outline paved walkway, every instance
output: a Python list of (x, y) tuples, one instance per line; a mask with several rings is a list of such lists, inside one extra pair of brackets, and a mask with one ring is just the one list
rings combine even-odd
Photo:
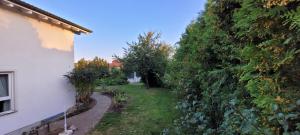
[[(104, 114), (109, 108), (111, 104), (111, 100), (109, 97), (99, 94), (101, 93), (95, 92), (92, 96), (92, 98), (96, 100), (97, 102), (95, 106), (91, 109), (85, 112), (67, 119), (68, 126), (73, 125), (77, 127), (79, 129), (74, 132), (74, 135), (86, 135), (89, 131), (93, 129), (103, 116)], [(51, 130), (64, 127), (64, 122), (63, 120), (50, 124)]]

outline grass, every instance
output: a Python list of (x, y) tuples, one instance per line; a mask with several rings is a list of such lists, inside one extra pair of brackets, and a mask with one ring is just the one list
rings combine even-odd
[(165, 89), (157, 88), (147, 89), (142, 85), (125, 85), (121, 86), (114, 86), (121, 91), (126, 92), (129, 97), (128, 103), (126, 107), (122, 113), (113, 112), (109, 112), (105, 114), (105, 115), (92, 133), (92, 135), (148, 135), (159, 134), (166, 128), (170, 127), (177, 114), (175, 107), (176, 101), (176, 96), (171, 92)]

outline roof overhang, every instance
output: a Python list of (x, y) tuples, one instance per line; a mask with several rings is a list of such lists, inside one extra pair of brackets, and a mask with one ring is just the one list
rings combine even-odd
[(40, 20), (45, 22), (50, 23), (62, 28), (67, 29), (77, 34), (85, 33), (84, 34), (92, 33), (92, 31), (86, 28), (67, 20), (39, 8), (27, 3), (20, 0), (0, 0), (1, 1), (0, 4), (4, 5), (5, 7), (16, 11), (21, 12), (26, 15)]

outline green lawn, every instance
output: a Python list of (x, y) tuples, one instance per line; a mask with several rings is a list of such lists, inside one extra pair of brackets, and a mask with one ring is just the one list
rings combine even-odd
[(147, 135), (160, 134), (163, 129), (171, 126), (173, 121), (176, 117), (177, 113), (175, 107), (176, 102), (176, 98), (175, 94), (165, 89), (155, 88), (149, 89), (145, 89), (144, 85), (126, 85), (122, 86), (114, 86), (122, 91), (126, 92), (129, 97), (128, 105), (127, 106), (122, 113), (108, 112), (101, 121), (96, 127), (96, 128), (92, 133), (92, 135)]

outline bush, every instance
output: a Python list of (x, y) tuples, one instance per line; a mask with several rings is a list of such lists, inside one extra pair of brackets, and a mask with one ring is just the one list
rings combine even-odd
[(121, 85), (128, 84), (128, 83), (127, 79), (125, 75), (119, 75), (121, 76), (113, 77), (108, 77), (103, 80), (105, 80), (105, 84), (110, 86), (115, 85)]
[(83, 59), (81, 59), (76, 63), (75, 64), (75, 69), (78, 70), (88, 69), (92, 70), (100, 77), (107, 76), (109, 72), (109, 65), (106, 60), (102, 59), (98, 57), (96, 57), (92, 60), (86, 60), (82, 58)]
[(276, 134), (300, 134), (300, 91), (299, 79), (300, 73), (300, 49), (299, 45), (300, 41), (299, 35), (300, 27), (299, 19), (300, 11), (300, 2), (293, 0), (218, 0), (208, 0), (206, 10), (201, 14), (199, 18), (190, 24), (187, 28), (181, 39), (173, 61), (169, 65), (165, 82), (169, 82), (169, 86), (181, 92), (182, 101), (176, 106), (182, 111), (182, 117), (176, 121), (178, 131), (182, 134)]
[(108, 75), (108, 63), (103, 59), (96, 57), (91, 61), (87, 61), (89, 60), (82, 59), (75, 63), (75, 67), (71, 72), (64, 76), (70, 81), (70, 83), (74, 85), (76, 90), (76, 102), (77, 104), (81, 103), (88, 104), (90, 101), (90, 96), (92, 95), (93, 91), (97, 85), (97, 80), (98, 80)]
[(103, 77), (105, 78), (99, 79), (97, 81), (97, 85), (100, 86), (108, 86), (119, 85), (123, 85), (128, 84), (127, 78), (123, 72), (119, 69), (115, 69), (113, 68), (109, 74), (107, 75), (109, 76)]
[(83, 103), (88, 104), (90, 101), (90, 97), (96, 85), (95, 84), (97, 78), (99, 78), (99, 75), (92, 69), (87, 69), (75, 69), (71, 72), (64, 76), (67, 77), (70, 82), (70, 83), (74, 85), (76, 90), (76, 102), (79, 103)]
[(115, 89), (107, 89), (103, 91), (102, 94), (105, 95), (110, 96), (112, 99), (112, 111), (119, 112), (123, 111), (122, 110), (125, 106), (127, 102), (128, 98), (127, 94), (124, 92), (120, 92), (119, 90)]

